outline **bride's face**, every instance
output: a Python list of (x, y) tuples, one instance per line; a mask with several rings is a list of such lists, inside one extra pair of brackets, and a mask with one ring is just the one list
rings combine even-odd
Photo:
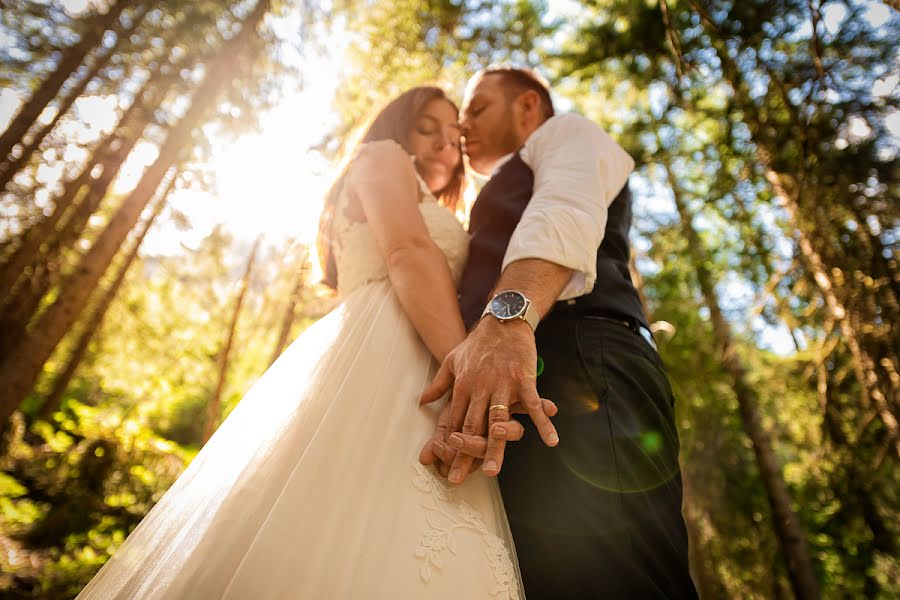
[(416, 160), (416, 167), (420, 175), (433, 192), (437, 192), (445, 188), (452, 178), (461, 160), (460, 133), (457, 121), (458, 116), (456, 106), (444, 99), (435, 99), (426, 104), (414, 123), (409, 139), (409, 146)]

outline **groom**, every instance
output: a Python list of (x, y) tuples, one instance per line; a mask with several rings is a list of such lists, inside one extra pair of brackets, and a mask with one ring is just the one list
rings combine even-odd
[[(481, 72), (468, 83), (460, 123), (471, 168), (491, 177), (472, 206), (470, 255), (460, 287), (460, 303), (470, 336), (449, 355), (421, 401), (435, 401), (453, 385), (452, 401), (443, 411), (436, 433), (423, 450), (422, 462), (440, 464), (452, 483), (460, 484), (472, 469), (476, 457), (484, 458), (483, 471), (498, 475), (528, 600), (575, 598), (697, 598), (688, 570), (686, 529), (681, 513), (682, 492), (672, 394), (628, 269), (631, 197), (626, 180), (635, 163), (609, 136), (589, 120), (574, 114), (555, 116), (548, 88), (528, 70), (502, 67)], [(545, 414), (541, 397), (551, 399), (559, 409), (552, 424)], [(531, 419), (509, 419), (509, 406), (524, 406)]]

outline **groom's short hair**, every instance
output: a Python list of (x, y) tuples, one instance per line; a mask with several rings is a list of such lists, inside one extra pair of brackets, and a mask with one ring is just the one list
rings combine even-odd
[(480, 76), (493, 75), (501, 76), (509, 91), (509, 99), (512, 100), (524, 92), (530, 90), (535, 91), (540, 97), (544, 118), (549, 120), (555, 113), (548, 83), (538, 74), (530, 69), (511, 66), (493, 66), (482, 71)]

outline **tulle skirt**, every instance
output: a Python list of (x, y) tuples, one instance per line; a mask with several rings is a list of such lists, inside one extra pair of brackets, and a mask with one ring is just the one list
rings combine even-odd
[(404, 314), (387, 280), (356, 288), (341, 305), (302, 334), (248, 392), (185, 471), (79, 595), (78, 599), (142, 598), (325, 599), (502, 599), (523, 597), (512, 542), (496, 481), (476, 472), (457, 489), (417, 461), (419, 450), (434, 428), (438, 406), (418, 407), (417, 398), (436, 370), (436, 364)]

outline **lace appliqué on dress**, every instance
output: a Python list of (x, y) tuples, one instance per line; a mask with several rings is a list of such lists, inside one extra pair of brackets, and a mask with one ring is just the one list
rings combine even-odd
[(480, 535), (485, 543), (485, 553), (496, 583), (489, 591), (491, 596), (506, 600), (519, 600), (515, 571), (508, 548), (503, 540), (488, 530), (479, 511), (469, 503), (455, 498), (455, 490), (436, 475), (432, 469), (417, 462), (413, 464), (417, 473), (412, 484), (427, 496), (420, 504), (426, 511), (426, 519), (429, 526), (420, 539), (414, 554), (425, 562), (420, 569), (420, 576), (426, 583), (431, 580), (432, 568), (441, 569), (444, 563), (444, 551), (456, 554), (455, 532), (465, 530)]

